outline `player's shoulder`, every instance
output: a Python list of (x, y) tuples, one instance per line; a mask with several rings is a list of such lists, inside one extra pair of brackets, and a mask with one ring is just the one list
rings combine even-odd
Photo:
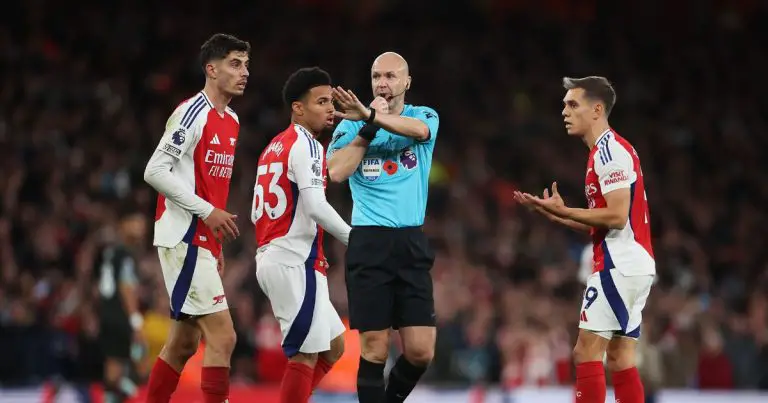
[(614, 138), (612, 142), (614, 148), (615, 147), (620, 148), (625, 151), (628, 155), (637, 157), (637, 153), (634, 147), (630, 141), (618, 134), (618, 133), (614, 132)]
[(439, 119), (439, 115), (437, 111), (433, 108), (428, 106), (420, 105), (407, 105), (410, 107), (406, 109), (406, 114), (411, 117), (416, 117), (420, 115), (428, 119)]
[(323, 147), (321, 143), (315, 139), (313, 135), (304, 127), (298, 124), (293, 124), (292, 129), (295, 133), (296, 139), (291, 148), (298, 148), (308, 153), (311, 158), (321, 158)]
[(612, 129), (610, 129), (599, 138), (593, 150), (592, 157), (596, 165), (605, 165), (614, 162), (621, 162), (631, 160), (633, 149), (632, 145), (625, 139)]
[(177, 106), (169, 119), (169, 124), (182, 127), (187, 129), (191, 128), (194, 123), (206, 116), (208, 111), (212, 109), (212, 105), (206, 95), (202, 91), (183, 101)]
[(284, 158), (289, 154), (291, 145), (296, 138), (291, 126), (273, 137), (262, 152), (260, 156), (260, 160), (275, 159), (280, 159)]

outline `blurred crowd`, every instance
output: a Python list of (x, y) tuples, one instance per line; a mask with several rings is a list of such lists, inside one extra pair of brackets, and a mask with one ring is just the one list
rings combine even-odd
[[(512, 202), (514, 189), (539, 193), (556, 180), (567, 203), (584, 207), (583, 180), (588, 149), (564, 133), (561, 116), (561, 76), (606, 75), (619, 92), (611, 123), (638, 150), (646, 179), (658, 275), (645, 312), (638, 360), (648, 388), (768, 388), (768, 179), (768, 127), (764, 44), (766, 9), (756, 1), (609, 2), (523, 1), (495, 0), (482, 2), (302, 0), (274, 2), (85, 2), (79, 7), (43, 0), (5, 5), (0, 41), (0, 386), (29, 385), (52, 379), (87, 380), (99, 377), (94, 342), (98, 330), (92, 276), (95, 247), (114, 238), (122, 216), (139, 211), (147, 217), (136, 243), (147, 351), (136, 375), (145, 376), (168, 331), (168, 300), (151, 240), (156, 193), (142, 181), (143, 169), (174, 106), (202, 87), (203, 79), (196, 57), (200, 44), (214, 32), (228, 31), (252, 43), (251, 74), (245, 96), (232, 102), (242, 124), (228, 211), (239, 213), (242, 238), (226, 246), (225, 287), (239, 336), (232, 371), (237, 382), (268, 382), (279, 378), (274, 369), (281, 359), (279, 332), (255, 280), (254, 244), (249, 215), (257, 157), (270, 138), (289, 124), (279, 97), (283, 81), (296, 68), (317, 64), (331, 73), (335, 82), (367, 95), (370, 63), (380, 51), (396, 50), (409, 61), (414, 84), (406, 100), (436, 108), (441, 120), (431, 178), (426, 230), (437, 253), (433, 274), (439, 332), (436, 358), (428, 376), (433, 383), (498, 383), (509, 388), (525, 385), (562, 385), (572, 383), (571, 350), (575, 338), (583, 286), (577, 274), (587, 239), (534, 215)], [(346, 312), (342, 245), (328, 237), (331, 296), (341, 315)], [(331, 203), (348, 218), (351, 204), (347, 186), (329, 186)]]

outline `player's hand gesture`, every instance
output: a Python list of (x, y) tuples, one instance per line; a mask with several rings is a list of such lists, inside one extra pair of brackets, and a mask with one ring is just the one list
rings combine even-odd
[[(544, 215), (551, 219), (552, 215), (531, 200), (536, 197), (530, 194), (519, 191), (514, 191), (514, 200), (521, 205), (526, 207), (530, 211), (534, 211)], [(545, 195), (548, 196), (548, 194)]]
[(529, 210), (536, 211), (550, 218), (557, 217), (562, 217), (566, 208), (565, 204), (557, 189), (557, 183), (553, 181), (552, 188), (552, 195), (549, 194), (549, 190), (545, 188), (541, 197), (518, 191), (515, 191), (514, 198), (520, 204), (527, 207)]
[(524, 197), (531, 202), (552, 214), (559, 217), (564, 217), (566, 207), (563, 200), (558, 191), (556, 182), (553, 182), (552, 187), (552, 196), (549, 195), (548, 189), (544, 189), (543, 196), (542, 198), (526, 194)]
[(343, 111), (335, 110), (335, 115), (340, 118), (355, 121), (365, 120), (369, 118), (371, 113), (367, 107), (361, 102), (351, 90), (346, 90), (339, 86), (332, 89), (333, 98), (337, 101), (339, 108)]
[(235, 223), (237, 216), (229, 213), (221, 209), (215, 208), (212, 212), (203, 222), (209, 227), (220, 242), (223, 243), (233, 240), (239, 236), (239, 231)]

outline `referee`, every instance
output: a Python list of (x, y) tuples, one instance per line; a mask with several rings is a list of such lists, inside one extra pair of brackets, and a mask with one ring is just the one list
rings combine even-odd
[(132, 344), (142, 340), (141, 332), (143, 320), (139, 307), (137, 286), (138, 282), (134, 250), (141, 247), (146, 233), (146, 223), (143, 214), (131, 213), (121, 218), (115, 239), (107, 239), (97, 250), (93, 273), (99, 296), (98, 312), (100, 325), (99, 338), (104, 360), (104, 403), (117, 403), (125, 401), (135, 393), (136, 387), (130, 379), (130, 368), (132, 364)]
[[(430, 273), (434, 260), (434, 255), (422, 230), (428, 194), (428, 180), (439, 121), (437, 113), (428, 107), (405, 104), (404, 97), (412, 82), (407, 63), (399, 54), (388, 52), (376, 58), (370, 71), (374, 99), (369, 108), (365, 107), (353, 93), (340, 87), (334, 88), (334, 97), (342, 111), (336, 114), (344, 119), (335, 130), (328, 152), (329, 177), (334, 183), (349, 179), (353, 202), (352, 225), (346, 259), (346, 276), (351, 328), (359, 330), (361, 338), (361, 355), (357, 382), (358, 398), (361, 403), (403, 402), (426, 370), (433, 357), (436, 337), (432, 279)], [(385, 390), (383, 373), (388, 354), (390, 328), (398, 330), (402, 340), (404, 353), (393, 367)]]

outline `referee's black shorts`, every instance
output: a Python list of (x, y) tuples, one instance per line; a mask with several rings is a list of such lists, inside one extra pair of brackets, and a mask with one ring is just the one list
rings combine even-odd
[(434, 262), (434, 254), (430, 247), (426, 236), (419, 227), (395, 228), (368, 226), (355, 226), (351, 230), (346, 257), (346, 281), (351, 328), (356, 329), (362, 332), (414, 326), (435, 326), (435, 318), (432, 280), (430, 271)]
[(131, 357), (131, 351), (133, 336), (133, 330), (128, 319), (119, 317), (121, 315), (110, 316), (102, 316), (100, 325), (99, 340), (104, 357), (114, 359), (129, 360)]

